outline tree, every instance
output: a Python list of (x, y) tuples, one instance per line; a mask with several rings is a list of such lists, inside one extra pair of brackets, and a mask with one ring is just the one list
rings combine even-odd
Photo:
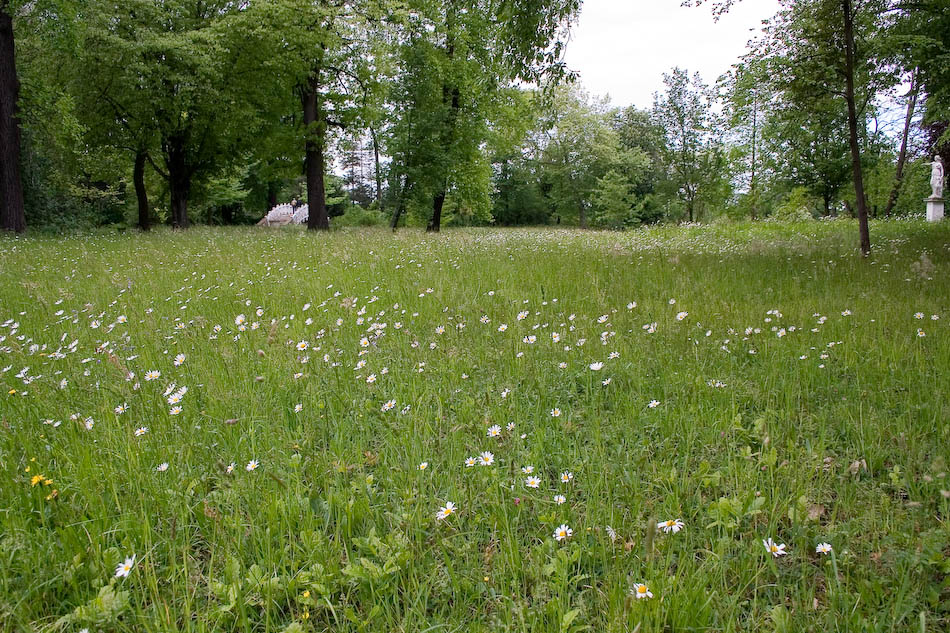
[[(82, 63), (77, 69), (77, 80), (90, 88), (90, 96), (106, 103), (99, 115), (102, 123), (111, 122), (102, 136), (112, 135), (115, 146), (124, 146), (136, 153), (136, 180), (143, 157), (168, 183), (171, 222), (176, 229), (189, 226), (188, 205), (196, 179), (210, 177), (233, 161), (252, 140), (260, 125), (259, 93), (266, 89), (256, 77), (237, 73), (246, 45), (230, 27), (232, 17), (244, 12), (244, 5), (226, 0), (170, 0), (162, 3), (140, 0), (114, 3), (103, 0), (89, 0), (78, 17), (84, 25), (82, 33)], [(162, 164), (152, 158), (153, 151), (162, 158)]]
[(543, 168), (542, 180), (554, 212), (563, 219), (576, 222), (582, 228), (588, 228), (594, 193), (599, 179), (619, 163), (620, 148), (617, 133), (608, 125), (609, 113), (607, 100), (593, 100), (577, 86), (560, 86), (554, 93), (549, 112), (541, 120), (542, 128), (535, 141)]
[(21, 133), (18, 113), (19, 81), (16, 67), (12, 7), (10, 0), (0, 0), (0, 229), (22, 232), (26, 229), (23, 189), (20, 168), (20, 153)]
[(673, 190), (684, 205), (690, 222), (700, 218), (704, 206), (699, 203), (708, 197), (709, 189), (719, 184), (719, 171), (723, 166), (722, 154), (712, 108), (714, 97), (697, 73), (691, 78), (686, 70), (675, 67), (671, 73), (663, 75), (665, 90), (663, 94), (656, 93), (653, 115), (658, 126), (665, 130), (664, 161), (668, 168), (668, 178)]
[[(777, 104), (771, 91), (765, 66), (758, 57), (750, 56), (720, 78), (719, 82), (724, 94), (725, 113), (728, 120), (728, 133), (732, 146), (738, 153), (737, 157), (742, 165), (737, 171), (741, 174), (739, 185), (745, 190), (745, 205), (754, 221), (760, 214), (760, 203), (765, 160), (762, 138), (769, 111), (773, 111)], [(747, 166), (741, 162), (747, 160)]]
[(430, 208), (426, 230), (439, 232), (442, 222), (442, 213), (448, 196), (454, 195), (459, 206), (470, 206), (472, 215), (488, 215), (489, 203), (486, 193), (492, 171), (482, 148), (488, 133), (487, 125), (499, 94), (516, 79), (540, 84), (545, 79), (555, 83), (568, 73), (561, 59), (567, 29), (579, 10), (579, 0), (505, 0), (489, 3), (461, 3), (456, 0), (410, 0), (411, 11), (402, 48), (403, 78), (397, 91), (397, 123), (391, 137), (399, 163), (394, 171), (399, 198), (393, 221), (394, 228), (407, 203), (428, 198)]
[[(329, 230), (329, 216), (327, 204), (326, 168), (331, 128), (340, 130), (360, 127), (360, 120), (371, 107), (378, 106), (379, 83), (374, 78), (380, 38), (375, 31), (391, 19), (391, 2), (380, 0), (369, 2), (353, 2), (345, 0), (272, 0), (253, 4), (235, 25), (247, 40), (256, 43), (244, 63), (250, 65), (250, 72), (259, 67), (275, 80), (272, 88), (277, 96), (276, 113), (285, 120), (299, 121), (300, 127), (298, 140), (303, 150), (309, 209), (308, 230)], [(295, 113), (287, 109), (291, 95), (296, 101)]]
[[(771, 77), (786, 102), (800, 108), (805, 115), (813, 110), (813, 104), (831, 97), (833, 104), (839, 104), (843, 113), (859, 227), (860, 246), (863, 254), (868, 256), (871, 247), (868, 225), (868, 211), (865, 191), (862, 146), (867, 143), (866, 121), (875, 97), (882, 88), (895, 84), (895, 65), (886, 52), (885, 37), (893, 21), (892, 10), (896, 8), (887, 0), (863, 0), (857, 4), (852, 0), (781, 0), (782, 9), (766, 30), (766, 38), (760, 45)], [(733, 0), (713, 3), (717, 15), (729, 10)], [(704, 0), (688, 0), (685, 4), (700, 5)]]

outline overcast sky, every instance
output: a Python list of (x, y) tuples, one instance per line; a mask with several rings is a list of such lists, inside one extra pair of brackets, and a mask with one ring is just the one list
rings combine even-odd
[(709, 7), (682, 8), (680, 0), (584, 0), (578, 24), (574, 28), (565, 54), (569, 68), (580, 73), (581, 81), (588, 91), (597, 95), (609, 95), (615, 106), (635, 105), (641, 108), (652, 108), (654, 92), (662, 90), (662, 74), (677, 66), (702, 75), (706, 83), (712, 83), (744, 54), (747, 40), (758, 34), (762, 20), (772, 17), (778, 10), (778, 0), (746, 0), (737, 4), (718, 23), (714, 21)]

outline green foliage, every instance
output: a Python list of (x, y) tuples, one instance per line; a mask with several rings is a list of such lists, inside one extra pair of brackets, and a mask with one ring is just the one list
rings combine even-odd
[(805, 221), (812, 220), (815, 216), (815, 209), (819, 206), (817, 201), (811, 193), (809, 189), (805, 187), (796, 187), (790, 191), (785, 200), (777, 206), (771, 217), (777, 220), (784, 221)]

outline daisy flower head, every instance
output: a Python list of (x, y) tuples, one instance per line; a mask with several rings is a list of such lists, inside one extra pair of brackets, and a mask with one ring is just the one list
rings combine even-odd
[(236, 463), (232, 462), (227, 466), (226, 470), (226, 474), (232, 474), (236, 467)]
[(475, 457), (469, 457), (465, 459), (464, 463), (465, 467), (474, 467), (478, 461)]
[(574, 478), (574, 474), (569, 471), (563, 471), (560, 476), (560, 481), (566, 484), (571, 482)]
[(304, 351), (308, 349), (309, 345), (308, 341), (303, 340), (299, 342), (298, 342), (295, 348), (299, 351)]
[(303, 406), (302, 403), (299, 403), (294, 406), (294, 412), (297, 413), (301, 412), (303, 410)]
[(777, 544), (771, 537), (762, 541), (764, 546), (771, 555), (776, 558), (787, 554), (785, 544)]
[(660, 405), (660, 401), (653, 399), (655, 400), (651, 400), (648, 404), (648, 407), (652, 409), (656, 408)]
[(816, 553), (821, 554), (827, 554), (832, 551), (832, 547), (829, 543), (821, 542), (816, 547)]
[(124, 413), (128, 410), (128, 406), (127, 403), (122, 403), (114, 408), (114, 411), (116, 415), (120, 415)]
[(531, 465), (526, 465), (521, 468), (523, 474), (528, 475), (530, 475), (534, 473), (535, 467)]
[(493, 453), (488, 451), (484, 451), (479, 456), (479, 464), (483, 466), (489, 466), (493, 464), (495, 459)]
[(665, 533), (677, 533), (685, 527), (684, 522), (680, 519), (675, 519), (657, 523), (657, 529), (661, 530)]
[(381, 410), (382, 412), (386, 412), (394, 408), (396, 404), (396, 401), (397, 400), (393, 399), (388, 401), (382, 405)]
[(556, 494), (553, 498), (555, 503), (558, 505), (562, 505), (566, 502), (566, 498), (564, 495), (560, 494)]
[(498, 437), (501, 435), (501, 427), (498, 425), (493, 425), (488, 428), (487, 432), (487, 436), (491, 438)]
[(117, 566), (115, 572), (115, 578), (124, 577), (128, 577), (135, 563), (135, 553), (131, 557), (127, 557), (124, 561)]
[(183, 354), (178, 354), (175, 358), (173, 364), (177, 367), (181, 366), (185, 361), (187, 357)]
[(253, 460), (252, 458), (245, 467), (246, 471), (250, 472), (255, 470), (259, 467), (259, 463), (258, 460)]
[(593, 371), (598, 371), (603, 368), (604, 364), (603, 362), (594, 362), (589, 365), (589, 369)]
[(555, 531), (553, 537), (559, 542), (569, 539), (573, 535), (573, 531), (567, 524), (561, 524)]
[(561, 409), (554, 407), (550, 412), (551, 417), (560, 417), (561, 413)]
[(182, 411), (182, 407), (177, 405), (172, 407), (169, 411), (169, 415), (179, 415)]
[(642, 583), (636, 583), (631, 591), (632, 595), (633, 595), (638, 599), (648, 599), (654, 597), (653, 593), (651, 592), (646, 584)]
[(425, 461), (420, 463), (417, 467), (418, 470), (422, 471), (427, 469), (429, 465), (428, 462)]
[(526, 478), (525, 483), (526, 487), (537, 489), (540, 484), (540, 479), (535, 476), (530, 476)]
[(449, 500), (439, 511), (437, 514), (437, 520), (443, 520), (456, 513), (457, 509), (454, 503)]
[(684, 311), (680, 311), (682, 312), (677, 313), (676, 318), (677, 321), (682, 321), (688, 316), (688, 312)]
[(163, 462), (156, 467), (156, 471), (159, 472), (164, 472), (168, 470), (169, 465), (167, 462)]
[(161, 375), (160, 371), (156, 370), (150, 370), (144, 374), (144, 378), (146, 381), (150, 381), (158, 379)]
[(142, 436), (148, 432), (148, 427), (144, 426), (136, 429), (135, 429), (134, 433), (135, 437), (139, 437)]

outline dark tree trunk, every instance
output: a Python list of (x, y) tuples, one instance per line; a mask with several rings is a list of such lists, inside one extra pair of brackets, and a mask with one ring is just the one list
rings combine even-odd
[(845, 95), (848, 111), (849, 139), (852, 161), (852, 168), (860, 235), (860, 245), (863, 256), (869, 256), (871, 249), (869, 233), (867, 204), (864, 187), (858, 131), (857, 110), (855, 100), (854, 76), (855, 72), (855, 40), (853, 30), (852, 0), (841, 0), (844, 24), (845, 64), (845, 76), (846, 82)]
[(279, 186), (278, 183), (272, 182), (268, 184), (268, 204), (269, 206), (267, 210), (268, 212), (276, 206), (278, 201), (278, 190)]
[(397, 202), (397, 206), (393, 214), (390, 226), (394, 233), (398, 226), (399, 220), (404, 213), (406, 208), (407, 200), (409, 193), (411, 190), (411, 180), (407, 175), (401, 188), (399, 198)]
[(150, 230), (149, 204), (145, 182), (145, 168), (147, 157), (145, 151), (139, 151), (136, 155), (133, 174), (133, 182), (137, 201), (138, 211), (138, 225), (141, 230), (146, 231)]
[(13, 24), (7, 0), (0, 0), (0, 229), (22, 232), (26, 229), (24, 202), (20, 165), (20, 126), (18, 116), (19, 83), (15, 66)]
[(166, 145), (166, 162), (168, 170), (168, 180), (170, 193), (171, 217), (172, 227), (178, 229), (184, 229), (189, 226), (188, 209), (188, 204), (191, 182), (191, 171), (188, 166), (185, 156), (184, 143), (180, 138), (171, 138)]
[(909, 98), (898, 159), (896, 167), (895, 181), (886, 206), (884, 212), (884, 216), (890, 216), (896, 204), (900, 191), (902, 185), (906, 160), (909, 134), (919, 92), (919, 85), (917, 81), (916, 72), (911, 78), (911, 88), (909, 94)]
[(318, 91), (320, 68), (315, 68), (303, 93), (302, 101), (304, 113), (304, 122), (306, 133), (305, 164), (309, 210), (307, 226), (308, 230), (329, 230), (329, 218), (326, 205), (324, 144), (326, 123), (322, 110)]
[(434, 196), (433, 201), (433, 213), (429, 224), (427, 227), (426, 231), (438, 233), (440, 229), (442, 212), (446, 196), (445, 188), (443, 187), (441, 191)]
[[(451, 86), (443, 81), (442, 88), (442, 104), (450, 106), (448, 117), (442, 133), (442, 146), (447, 155), (455, 135), (455, 128), (460, 111), (460, 89), (458, 85)], [(427, 228), (428, 232), (440, 232), (442, 210), (447, 192), (447, 179), (433, 197), (433, 215)], [(450, 2), (446, 17), (446, 56), (450, 63), (454, 58), (455, 48), (454, 44), (455, 28), (455, 9), (454, 4)]]
[(228, 204), (221, 208), (223, 224), (228, 225), (233, 225), (235, 216), (235, 205)]
[[(455, 128), (460, 110), (460, 90), (457, 86), (450, 89), (447, 84), (443, 84), (443, 103), (450, 105), (449, 118), (444, 132), (443, 147), (447, 150), (451, 145), (455, 132)], [(436, 193), (433, 197), (433, 213), (429, 224), (426, 232), (440, 232), (442, 211), (447, 193), (447, 182)], [(453, 57), (454, 49), (449, 50), (449, 59)]]

